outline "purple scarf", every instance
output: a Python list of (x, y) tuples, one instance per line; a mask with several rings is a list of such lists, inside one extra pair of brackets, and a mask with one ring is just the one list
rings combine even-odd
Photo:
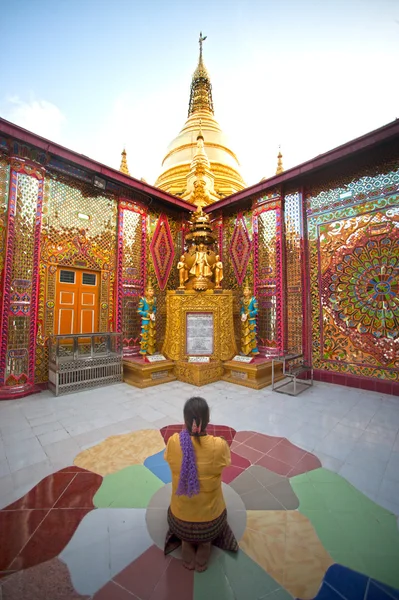
[(181, 449), (183, 454), (179, 482), (176, 495), (180, 496), (184, 495), (190, 497), (199, 494), (200, 488), (197, 469), (196, 459), (193, 445), (190, 434), (186, 428), (179, 433)]

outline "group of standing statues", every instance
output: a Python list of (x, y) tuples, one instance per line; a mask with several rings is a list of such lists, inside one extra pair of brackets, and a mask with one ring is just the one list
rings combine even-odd
[(179, 289), (186, 289), (186, 282), (190, 279), (190, 275), (197, 279), (210, 278), (214, 275), (214, 289), (221, 289), (221, 282), (223, 278), (223, 264), (220, 259), (220, 255), (214, 255), (214, 260), (211, 262), (211, 256), (206, 250), (205, 244), (200, 244), (197, 250), (190, 255), (193, 257), (191, 267), (187, 264), (185, 255), (182, 255), (177, 265), (177, 269), (179, 270)]

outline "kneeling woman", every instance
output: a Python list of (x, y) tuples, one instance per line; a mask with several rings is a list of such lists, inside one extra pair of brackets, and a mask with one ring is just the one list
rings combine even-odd
[(165, 554), (169, 553), (182, 544), (183, 564), (186, 568), (204, 571), (207, 567), (212, 543), (222, 549), (237, 552), (238, 544), (227, 522), (227, 513), (221, 485), (221, 476), (223, 469), (231, 463), (229, 446), (223, 438), (207, 435), (206, 430), (209, 420), (209, 407), (205, 400), (199, 397), (193, 397), (187, 401), (184, 407), (184, 419), (186, 427), (180, 434), (175, 434), (169, 439), (165, 453), (165, 460), (169, 463), (172, 474), (172, 496), (168, 514), (169, 529), (165, 545)]

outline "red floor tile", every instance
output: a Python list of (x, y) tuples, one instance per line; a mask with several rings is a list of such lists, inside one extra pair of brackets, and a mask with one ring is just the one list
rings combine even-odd
[(91, 472), (87, 470), (74, 465), (72, 465), (58, 471), (58, 473), (77, 473), (81, 472), (84, 473)]
[(302, 459), (296, 464), (288, 474), (288, 477), (290, 477), (304, 473), (322, 467), (320, 460), (314, 455), (310, 453), (306, 453)]
[(236, 440), (233, 440), (232, 445), (230, 447), (231, 451), (235, 450), (235, 449), (243, 444), (236, 442)]
[(166, 444), (169, 439), (174, 433), (178, 433), (184, 428), (184, 424), (179, 424), (177, 425), (171, 425), (161, 428), (160, 431), (165, 443)]
[[(12, 569), (25, 569), (51, 559), (58, 555), (62, 551), (73, 535), (84, 516), (89, 513), (91, 509), (51, 509), (47, 515), (21, 551), (17, 555), (9, 566)], [(26, 511), (17, 511), (22, 513)], [(17, 514), (15, 513), (6, 513), (9, 514)], [(32, 511), (35, 513), (40, 511)]]
[(151, 596), (170, 562), (171, 557), (165, 555), (156, 545), (151, 547), (115, 577), (114, 581), (132, 593), (137, 595), (142, 600), (150, 600)]
[(233, 451), (231, 451), (231, 465), (237, 467), (244, 469), (248, 468), (251, 464), (249, 460), (246, 458), (239, 455)]
[(58, 472), (48, 476), (42, 480), (24, 496), (4, 509), (4, 510), (27, 509), (51, 509), (64, 491), (69, 485), (75, 476), (75, 473), (58, 473)]
[(18, 510), (16, 511), (0, 511), (0, 571), (11, 570), (16, 570), (16, 566), (10, 567), (15, 558), (27, 543), (47, 514), (48, 510)]
[(275, 458), (293, 467), (306, 455), (306, 451), (300, 449), (286, 440), (283, 440), (267, 453), (268, 456)]
[(184, 568), (181, 561), (172, 557), (167, 569), (166, 569), (154, 591), (150, 597), (150, 600), (169, 600), (173, 598), (175, 600), (193, 600), (194, 584), (194, 572)]
[(236, 466), (231, 466), (226, 468), (225, 468), (222, 473), (222, 480), (225, 484), (229, 484), (244, 471), (244, 469)]
[(266, 454), (281, 442), (282, 438), (278, 437), (274, 437), (261, 434), (256, 434), (245, 441), (245, 445)]
[(263, 455), (256, 463), (257, 466), (262, 466), (275, 473), (282, 475), (287, 476), (292, 467), (281, 461), (275, 458), (268, 455)]
[(238, 432), (237, 432), (234, 438), (234, 441), (237, 442), (242, 443), (244, 442), (255, 435), (256, 435), (256, 433), (252, 431), (240, 431)]
[(245, 444), (241, 444), (239, 445), (234, 447), (234, 452), (238, 455), (248, 459), (251, 463), (251, 464), (255, 464), (264, 454), (261, 452), (252, 448), (250, 448)]
[(75, 473), (75, 475), (73, 480), (55, 504), (55, 508), (94, 508), (93, 501), (93, 497), (101, 485), (103, 478), (99, 475), (89, 472)]
[(138, 597), (129, 592), (125, 589), (112, 581), (110, 581), (93, 596), (92, 600), (140, 600)]

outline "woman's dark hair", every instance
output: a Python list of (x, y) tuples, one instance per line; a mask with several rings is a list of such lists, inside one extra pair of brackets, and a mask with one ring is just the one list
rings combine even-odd
[[(186, 427), (190, 434), (197, 436), (204, 433), (209, 423), (210, 417), (210, 411), (206, 400), (201, 397), (192, 397), (186, 401), (183, 412)], [(192, 426), (194, 420), (200, 431), (194, 434), (192, 432)]]

